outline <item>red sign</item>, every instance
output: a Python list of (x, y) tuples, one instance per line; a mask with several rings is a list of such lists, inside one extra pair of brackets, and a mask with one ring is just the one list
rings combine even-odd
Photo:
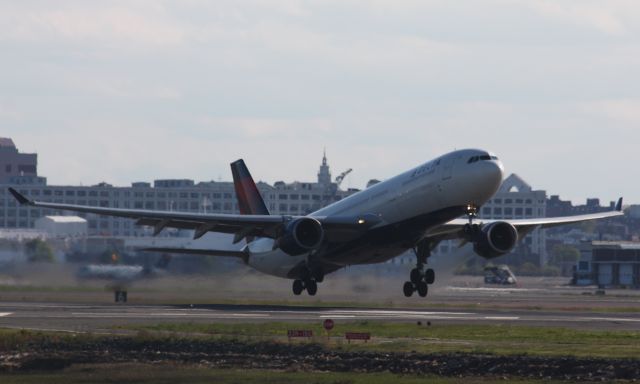
[(329, 331), (333, 329), (334, 327), (334, 321), (330, 319), (325, 319), (323, 323), (323, 326), (326, 331)]
[(370, 340), (371, 336), (370, 337), (370, 333), (348, 332), (346, 333), (345, 334), (345, 338), (348, 340)]
[(313, 332), (310, 330), (288, 330), (287, 336), (290, 338), (296, 338), (294, 337), (303, 338), (310, 338), (313, 336)]

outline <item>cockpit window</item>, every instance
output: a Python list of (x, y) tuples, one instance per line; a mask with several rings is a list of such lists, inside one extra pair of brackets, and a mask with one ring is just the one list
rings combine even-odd
[(474, 156), (470, 158), (469, 159), (467, 163), (470, 164), (470, 163), (474, 163), (478, 161), (498, 160), (498, 158), (499, 157), (486, 154), (487, 155)]

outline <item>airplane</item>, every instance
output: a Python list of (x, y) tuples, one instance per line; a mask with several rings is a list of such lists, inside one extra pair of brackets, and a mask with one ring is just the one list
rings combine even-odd
[[(154, 277), (165, 273), (171, 259), (170, 255), (164, 254), (155, 263), (151, 264), (148, 260), (142, 265), (98, 264), (89, 264), (81, 266), (78, 270), (76, 276), (81, 279), (94, 279), (111, 280), (121, 282), (130, 282), (146, 278)], [(117, 256), (114, 260), (117, 261)]]
[(471, 243), (476, 254), (488, 260), (511, 252), (519, 241), (536, 228), (544, 228), (623, 215), (621, 197), (611, 212), (562, 217), (503, 220), (487, 220), (476, 218), (478, 209), (496, 194), (503, 180), (503, 164), (495, 154), (481, 149), (463, 149), (445, 154), (304, 216), (270, 214), (242, 158), (230, 164), (241, 214), (207, 214), (109, 208), (32, 201), (12, 188), (8, 188), (21, 205), (106, 215), (136, 219), (138, 225), (153, 226), (155, 236), (165, 228), (193, 229), (195, 240), (210, 231), (233, 234), (233, 245), (245, 240), (247, 244), (238, 250), (171, 248), (145, 248), (149, 251), (201, 255), (238, 257), (247, 265), (263, 273), (293, 280), (292, 291), (296, 296), (305, 291), (313, 297), (326, 275), (347, 266), (385, 262), (412, 249), (416, 256), (416, 263), (402, 289), (405, 296), (410, 298), (416, 291), (421, 298), (427, 296), (429, 286), (435, 282), (435, 270), (426, 267), (432, 250), (443, 240), (459, 239), (462, 244)]
[(76, 277), (83, 280), (104, 280), (108, 281), (107, 287), (113, 290), (114, 294), (115, 302), (127, 302), (127, 287), (136, 281), (158, 277), (166, 274), (166, 269), (171, 259), (169, 255), (165, 254), (153, 265), (147, 262), (143, 265), (125, 265), (103, 264), (90, 264), (82, 266), (77, 270)]

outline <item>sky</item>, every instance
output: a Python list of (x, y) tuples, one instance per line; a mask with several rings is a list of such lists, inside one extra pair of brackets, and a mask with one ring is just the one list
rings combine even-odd
[(308, 1), (181, 0), (177, 1), (47, 1), (0, 1), (0, 136), (12, 137), (20, 150), (39, 154), (39, 172), (53, 185), (91, 185), (103, 181), (116, 185), (162, 178), (189, 178), (197, 181), (230, 180), (229, 162), (244, 157), (256, 181), (314, 181), (325, 147), (334, 177), (348, 168), (354, 168), (342, 187), (362, 188), (370, 178), (384, 179), (452, 150), (471, 147), (492, 150), (503, 160), (507, 174), (516, 172), (536, 188), (579, 203), (592, 196), (607, 202), (624, 194), (626, 202), (640, 203), (640, 187), (636, 146), (640, 143), (640, 1), (541, 0), (429, 1), (336, 0)]

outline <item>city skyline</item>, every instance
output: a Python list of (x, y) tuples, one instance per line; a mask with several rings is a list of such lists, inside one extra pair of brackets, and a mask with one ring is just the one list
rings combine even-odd
[(629, 164), (640, 136), (640, 75), (636, 69), (640, 63), (640, 6), (632, 2), (551, 1), (425, 2), (273, 2), (268, 5), (252, 1), (207, 3), (193, 0), (184, 2), (159, 1), (86, 3), (81, 1), (0, 3), (0, 45), (5, 53), (0, 72), (0, 120), (4, 136), (13, 138), (21, 152), (38, 152), (41, 173), (54, 185), (92, 185), (103, 181), (116, 185), (159, 179), (230, 180), (228, 163), (243, 157), (257, 181), (311, 181), (325, 146), (334, 176), (349, 168), (354, 168), (342, 187), (364, 188), (369, 178), (383, 179), (457, 148), (478, 147), (495, 152), (505, 164), (505, 174), (517, 173), (535, 187), (581, 204), (588, 197), (600, 197), (603, 204), (622, 195), (627, 203), (637, 203), (640, 189)]
[[(201, 184), (207, 186), (212, 182), (217, 182), (229, 184), (233, 183), (232, 178), (228, 179), (222, 178), (218, 180), (198, 180), (178, 177), (174, 178), (165, 178), (149, 180), (134, 180), (123, 185), (113, 184), (104, 181), (93, 185), (89, 184), (67, 185), (49, 183), (47, 177), (38, 172), (38, 176), (47, 179), (47, 185), (55, 187), (97, 187), (106, 185), (117, 188), (126, 188), (135, 185), (148, 184), (150, 188), (183, 187), (191, 186), (196, 187)], [(337, 182), (336, 177), (331, 169), (331, 166), (327, 158), (325, 148), (322, 159), (319, 163), (318, 172), (315, 179), (310, 178), (294, 180), (278, 180), (272, 183), (261, 180), (255, 180), (259, 183), (265, 183), (271, 187), (277, 187), (277, 183), (284, 183), (290, 185), (301, 183), (307, 183), (325, 185), (332, 183)], [(589, 205), (589, 200), (598, 199), (600, 202), (601, 207), (607, 207), (616, 201), (600, 201), (600, 198), (596, 196), (589, 197), (584, 201), (573, 201), (565, 199), (561, 196), (545, 189), (539, 189), (535, 192), (541, 192), (546, 194), (547, 199), (554, 197), (561, 201), (568, 201), (575, 206), (582, 206), (585, 202)], [(516, 180), (523, 185), (518, 189), (522, 188), (532, 190), (533, 188), (516, 173), (504, 174), (504, 183), (501, 190), (508, 188)], [(351, 192), (359, 190), (359, 188), (352, 190), (351, 187), (341, 188), (342, 180), (337, 185), (339, 190), (341, 189), (345, 192)], [(0, 138), (0, 140), (7, 144), (13, 145), (17, 149), (11, 138)], [(378, 182), (381, 180), (376, 179), (372, 179), (368, 182)], [(26, 155), (18, 150), (20, 156)], [(38, 155), (37, 154), (26, 154), (29, 156)], [(345, 172), (346, 176), (351, 172)]]

